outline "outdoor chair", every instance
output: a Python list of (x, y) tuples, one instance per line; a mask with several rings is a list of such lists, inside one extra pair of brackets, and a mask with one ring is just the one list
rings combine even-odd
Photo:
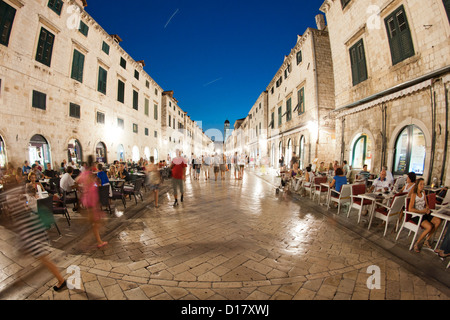
[(52, 225), (55, 225), (59, 235), (61, 236), (61, 233), (58, 227), (54, 218), (53, 204), (53, 200), (51, 196), (46, 198), (40, 199), (37, 200), (37, 213), (44, 225), (47, 231), (48, 230), (50, 229)]
[[(339, 192), (335, 191), (337, 190), (330, 189), (329, 191), (328, 206), (328, 210), (330, 207), (330, 203), (334, 202), (338, 204), (338, 210), (337, 214), (339, 215), (340, 213), (340, 209), (342, 204), (346, 204), (344, 203), (350, 204), (351, 199), (352, 185), (348, 184), (341, 186), (341, 191)], [(348, 210), (350, 209), (349, 207)]]
[(350, 215), (350, 213), (353, 208), (358, 210), (358, 224), (360, 223), (361, 215), (364, 208), (368, 209), (373, 203), (373, 201), (368, 199), (365, 199), (360, 196), (366, 193), (366, 185), (364, 184), (353, 184), (351, 189), (351, 191), (352, 189), (350, 206), (347, 215), (347, 219)]
[(100, 206), (101, 204), (101, 209), (103, 209), (103, 207), (106, 207), (110, 213), (111, 214), (112, 214), (112, 210), (110, 204), (110, 185), (103, 185), (105, 186), (100, 186), (98, 187)]
[(65, 196), (61, 197), (63, 198), (58, 200), (54, 202), (52, 198), (53, 203), (53, 208), (52, 210), (53, 214), (58, 215), (63, 215), (66, 219), (68, 223), (68, 224), (70, 228), (70, 220), (71, 220), (67, 207), (66, 201), (66, 197)]
[(368, 229), (369, 231), (374, 217), (383, 220), (385, 223), (385, 228), (384, 232), (383, 237), (385, 237), (387, 232), (389, 222), (395, 217), (397, 221), (395, 231), (398, 232), (399, 221), (398, 217), (401, 213), (403, 209), (407, 195), (407, 193), (397, 193), (393, 198), (390, 206), (385, 205), (381, 203), (375, 202), (375, 209), (369, 223)]
[[(410, 198), (406, 198), (405, 201), (405, 206), (404, 217), (402, 225), (397, 235), (396, 239), (397, 241), (403, 229), (407, 229), (409, 230), (408, 237), (409, 237), (412, 231), (414, 234), (409, 250), (412, 250), (419, 230), (420, 230), (422, 221), (424, 214), (422, 213), (417, 213), (409, 212), (408, 209), (409, 211)], [(411, 219), (416, 218), (414, 217), (419, 217), (419, 221), (417, 223)]]
[(124, 190), (125, 183), (124, 181), (120, 181), (115, 184), (113, 188), (112, 193), (111, 199), (114, 200), (121, 199), (124, 206), (125, 209), (126, 207), (126, 202)]
[(328, 180), (327, 177), (315, 177), (314, 180), (314, 185), (313, 202), (314, 200), (316, 195), (318, 195), (318, 202), (320, 206), (321, 195), (326, 194), (324, 195), (328, 195), (328, 189), (330, 188), (321, 185), (321, 183), (327, 183)]
[(134, 196), (136, 204), (137, 204), (137, 196), (139, 196), (142, 202), (143, 200), (142, 192), (141, 191), (144, 180), (142, 179), (136, 179), (134, 183), (134, 188), (132, 189), (124, 189), (124, 193), (126, 197), (127, 195), (131, 198), (132, 194)]

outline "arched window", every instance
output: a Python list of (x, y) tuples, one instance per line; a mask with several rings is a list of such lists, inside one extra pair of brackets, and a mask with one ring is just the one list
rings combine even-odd
[(135, 145), (132, 149), (132, 161), (137, 162), (140, 160), (140, 155), (139, 148), (136, 146)]
[(118, 144), (117, 153), (117, 157), (119, 161), (125, 161), (125, 155), (124, 148), (122, 144), (120, 144), (119, 146)]
[(79, 141), (75, 139), (73, 139), (69, 141), (68, 150), (68, 157), (69, 165), (73, 160), (74, 164), (76, 164), (81, 165), (82, 159), (82, 149), (81, 145)]
[(399, 175), (406, 174), (410, 172), (414, 172), (418, 175), (423, 175), (425, 166), (426, 148), (425, 137), (423, 131), (415, 125), (411, 125), (404, 128), (396, 139), (393, 173)]
[(372, 168), (372, 141), (367, 135), (363, 133), (355, 138), (354, 142), (352, 146), (352, 150), (350, 155), (351, 159), (351, 165), (353, 169), (362, 169), (364, 165), (367, 165), (369, 172)]
[(107, 163), (107, 156), (106, 147), (104, 143), (103, 142), (99, 142), (96, 147), (96, 160), (101, 163)]
[(303, 135), (300, 139), (299, 148), (299, 167), (300, 169), (304, 169), (305, 167), (305, 138)]
[(29, 155), (30, 165), (34, 164), (36, 160), (42, 165), (45, 170), (48, 163), (51, 163), (51, 159), (50, 146), (46, 138), (41, 135), (34, 135), (31, 139), (29, 143)]

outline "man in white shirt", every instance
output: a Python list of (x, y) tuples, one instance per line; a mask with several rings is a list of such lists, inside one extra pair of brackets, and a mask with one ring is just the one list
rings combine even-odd
[(382, 170), (380, 174), (380, 177), (374, 181), (372, 186), (370, 190), (372, 191), (370, 192), (383, 192), (390, 191), (391, 184), (389, 180), (386, 177), (386, 171)]
[(73, 191), (73, 190), (75, 187), (75, 182), (71, 176), (73, 172), (73, 168), (69, 166), (68, 168), (67, 166), (66, 172), (61, 178), (60, 182), (60, 186), (64, 191), (69, 192)]
[(386, 178), (389, 182), (389, 183), (393, 185), (394, 183), (394, 178), (391, 172), (387, 170), (387, 167), (383, 166), (381, 170), (386, 172)]

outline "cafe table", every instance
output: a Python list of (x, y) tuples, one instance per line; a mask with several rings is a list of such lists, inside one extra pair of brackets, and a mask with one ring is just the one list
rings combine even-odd
[(369, 211), (369, 218), (371, 221), (375, 210), (375, 206), (377, 202), (377, 200), (382, 202), (382, 203), (386, 202), (386, 205), (390, 206), (390, 200), (395, 196), (395, 192), (387, 192), (389, 193), (383, 192), (385, 193), (379, 192), (375, 192), (377, 193), (368, 193), (359, 195), (357, 196), (372, 202), (372, 204)]
[(444, 222), (440, 235), (435, 247), (435, 249), (436, 251), (438, 247), (442, 238), (447, 225), (449, 220), (450, 220), (450, 205), (445, 206), (440, 209), (435, 211), (432, 211), (431, 215), (435, 217), (437, 217), (443, 220)]
[(427, 194), (432, 193), (436, 193), (440, 191), (442, 189), (438, 187), (426, 186), (425, 185), (424, 190), (426, 193)]

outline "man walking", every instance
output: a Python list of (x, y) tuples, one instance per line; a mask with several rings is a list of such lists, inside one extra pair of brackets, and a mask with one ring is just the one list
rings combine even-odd
[(178, 189), (180, 190), (181, 198), (181, 202), (183, 202), (184, 188), (184, 182), (186, 178), (186, 174), (187, 162), (181, 155), (181, 151), (177, 149), (177, 157), (172, 160), (171, 168), (172, 170), (172, 182), (174, 194), (175, 201), (173, 206), (178, 206)]

